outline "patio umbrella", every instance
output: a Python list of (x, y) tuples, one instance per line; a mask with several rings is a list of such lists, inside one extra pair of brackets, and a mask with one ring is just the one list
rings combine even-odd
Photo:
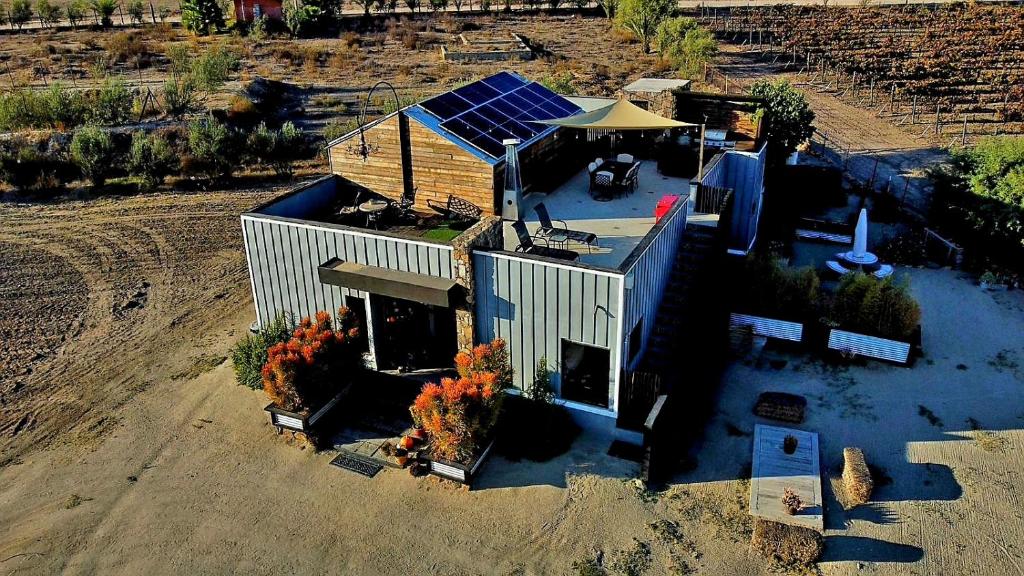
[(567, 117), (541, 121), (536, 123), (556, 126), (585, 129), (608, 130), (654, 130), (681, 127), (694, 127), (699, 125), (679, 121), (667, 118), (640, 108), (627, 100), (620, 98), (612, 104), (589, 112)]

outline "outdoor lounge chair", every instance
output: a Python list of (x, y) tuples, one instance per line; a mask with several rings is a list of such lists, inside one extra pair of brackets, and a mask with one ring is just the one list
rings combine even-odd
[(448, 218), (467, 221), (478, 220), (482, 214), (482, 210), (475, 205), (463, 199), (453, 195), (449, 195), (446, 203), (442, 204), (429, 199), (427, 201), (427, 205), (434, 210)]
[(568, 260), (578, 260), (579, 254), (570, 250), (541, 246), (534, 243), (534, 239), (529, 233), (524, 222), (521, 219), (512, 223), (512, 226), (516, 233), (519, 241), (519, 246), (516, 247), (515, 252), (522, 252), (528, 254), (552, 258)]
[[(539, 234), (546, 239), (553, 242), (572, 241), (586, 244), (588, 248), (588, 253), (592, 253), (592, 247), (597, 238), (596, 234), (589, 232), (569, 229), (563, 220), (552, 220), (546, 207), (542, 201), (536, 205), (534, 209), (538, 216), (541, 224), (539, 230)], [(555, 222), (560, 223), (560, 228), (554, 225)]]
[(892, 266), (887, 264), (881, 264), (878, 269), (872, 273), (876, 278), (883, 279), (888, 277), (892, 275), (894, 270)]

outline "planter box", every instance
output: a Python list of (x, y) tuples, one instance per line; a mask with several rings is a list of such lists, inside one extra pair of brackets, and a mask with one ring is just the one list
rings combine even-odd
[(832, 329), (829, 334), (828, 343), (828, 349), (840, 351), (848, 351), (863, 356), (903, 364), (907, 364), (910, 358), (911, 343), (855, 333), (836, 329)]
[(465, 484), (470, 485), (486, 460), (491, 452), (495, 442), (492, 440), (481, 453), (467, 464), (463, 464), (440, 459), (433, 459), (428, 456), (422, 458), (428, 463), (430, 473), (434, 475)]
[(752, 327), (754, 335), (768, 337), (796, 342), (801, 342), (803, 335), (803, 324), (794, 322), (736, 313), (730, 313), (730, 327), (747, 326)]
[(314, 428), (321, 419), (332, 411), (346, 394), (348, 390), (347, 388), (335, 396), (316, 411), (307, 416), (300, 413), (288, 411), (277, 407), (273, 404), (266, 405), (265, 410), (270, 414), (271, 422), (277, 428), (279, 434), (285, 429), (307, 432)]

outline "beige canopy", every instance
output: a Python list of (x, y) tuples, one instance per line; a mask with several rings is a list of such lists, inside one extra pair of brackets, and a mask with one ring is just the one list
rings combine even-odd
[(573, 116), (542, 121), (537, 123), (556, 126), (586, 129), (615, 130), (654, 130), (693, 126), (697, 125), (666, 118), (643, 109), (624, 99), (619, 99), (610, 105), (588, 112)]

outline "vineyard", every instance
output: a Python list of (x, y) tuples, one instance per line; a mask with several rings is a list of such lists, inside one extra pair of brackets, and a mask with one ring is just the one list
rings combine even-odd
[(1024, 133), (1024, 8), (1012, 6), (945, 5), (872, 8), (778, 6), (761, 8), (703, 9), (699, 18), (723, 39), (745, 46), (787, 69), (799, 72), (811, 87), (837, 94), (896, 122), (913, 128), (923, 136), (960, 136), (966, 144), (973, 136)]

